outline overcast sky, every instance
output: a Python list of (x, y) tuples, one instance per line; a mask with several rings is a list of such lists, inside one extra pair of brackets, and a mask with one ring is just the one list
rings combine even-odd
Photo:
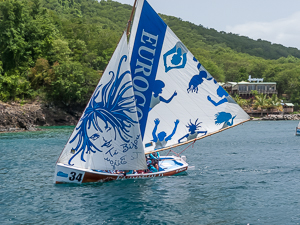
[[(213, 28), (219, 31), (231, 32), (237, 34), (250, 37), (255, 40), (260, 39), (269, 41), (275, 43), (281, 44), (287, 47), (295, 47), (300, 49), (300, 0), (228, 0), (147, 0), (156, 12), (181, 18), (182, 20), (191, 22), (198, 25), (200, 24), (207, 28)], [(113, 0), (123, 3), (133, 5), (134, 0)]]

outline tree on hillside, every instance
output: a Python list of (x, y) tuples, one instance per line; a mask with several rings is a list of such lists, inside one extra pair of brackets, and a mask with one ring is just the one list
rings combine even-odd
[(0, 3), (0, 27), (0, 55), (3, 66), (4, 72), (8, 71), (11, 69), (17, 69), (22, 72), (27, 70), (29, 66), (33, 66), (36, 60), (41, 57), (45, 57), (51, 48), (52, 42), (55, 38), (57, 31), (46, 9), (40, 7), (38, 0), (32, 2), (13, 0), (8, 0)]
[[(42, 96), (47, 96), (47, 101), (63, 101), (66, 105), (71, 103), (88, 101), (87, 97), (93, 88), (91, 84), (99, 79), (99, 76), (106, 66), (126, 25), (131, 12), (132, 6), (119, 3), (114, 1), (98, 0), (0, 0), (0, 100), (4, 101), (15, 100), (22, 98), (32, 98), (38, 94)], [(199, 61), (217, 81), (232, 81), (237, 82), (246, 80), (250, 74), (256, 77), (263, 77), (267, 81), (277, 82), (277, 88), (279, 95), (288, 94), (293, 103), (300, 103), (300, 51), (295, 48), (287, 48), (281, 45), (276, 45), (264, 40), (253, 41), (249, 38), (230, 33), (221, 32), (188, 22), (175, 17), (162, 15), (163, 19)], [(86, 86), (80, 89), (81, 85)]]
[(53, 66), (53, 70), (52, 74), (47, 74), (51, 81), (50, 83), (45, 80), (45, 90), (47, 90), (46, 95), (48, 101), (53, 102), (60, 105), (67, 106), (71, 106), (81, 104), (85, 104), (91, 95), (97, 83), (100, 78), (100, 74), (94, 70), (84, 66), (78, 62), (69, 61), (68, 63), (56, 64)]
[(263, 114), (263, 109), (267, 109), (269, 107), (269, 103), (267, 99), (267, 96), (263, 94), (257, 94), (259, 95), (255, 95), (255, 98), (253, 106), (254, 108), (262, 110), (261, 111), (261, 117)]
[(267, 100), (268, 102), (269, 108), (274, 109), (278, 109), (276, 110), (282, 111), (283, 109), (282, 105), (281, 104), (281, 98), (280, 100), (276, 94), (274, 94)]
[(248, 107), (250, 103), (250, 100), (244, 99), (242, 98), (238, 95), (237, 94), (234, 98), (234, 99), (239, 106), (244, 109)]

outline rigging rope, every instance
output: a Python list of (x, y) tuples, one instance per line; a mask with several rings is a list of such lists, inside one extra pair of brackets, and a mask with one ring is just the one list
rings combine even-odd
[[(176, 153), (176, 152), (171, 149), (173, 148), (170, 149), (166, 156), (168, 156), (170, 153), (171, 152), (175, 153), (177, 156), (178, 157), (180, 157), (180, 154), (184, 152), (186, 150), (187, 150), (191, 145), (193, 149), (194, 145), (195, 141), (196, 143), (196, 139), (182, 151), (180, 153)], [(162, 160), (163, 161), (166, 159)]]

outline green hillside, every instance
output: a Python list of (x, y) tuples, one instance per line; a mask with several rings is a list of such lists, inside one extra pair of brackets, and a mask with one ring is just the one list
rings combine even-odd
[[(35, 99), (37, 96), (48, 102), (67, 106), (86, 103), (101, 75), (113, 52), (130, 16), (132, 7), (108, 0), (99, 2), (95, 0), (0, 0), (0, 101)], [(161, 15), (164, 20), (191, 51), (206, 69), (220, 82), (246, 80), (250, 74), (254, 77), (263, 78), (267, 81), (275, 81), (280, 95), (284, 93), (290, 95), (290, 100), (295, 103), (300, 103), (300, 81), (299, 77), (300, 65), (300, 51), (295, 48), (289, 48), (263, 40), (254, 41), (249, 38), (205, 28), (179, 19), (171, 16)]]

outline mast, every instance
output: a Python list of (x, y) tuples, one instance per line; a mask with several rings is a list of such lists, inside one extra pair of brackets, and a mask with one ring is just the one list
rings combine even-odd
[(127, 33), (126, 31), (127, 38), (130, 34), (130, 29), (132, 21), (132, 20), (134, 13), (136, 5), (137, 0), (135, 0), (132, 10), (130, 18), (127, 24)]

